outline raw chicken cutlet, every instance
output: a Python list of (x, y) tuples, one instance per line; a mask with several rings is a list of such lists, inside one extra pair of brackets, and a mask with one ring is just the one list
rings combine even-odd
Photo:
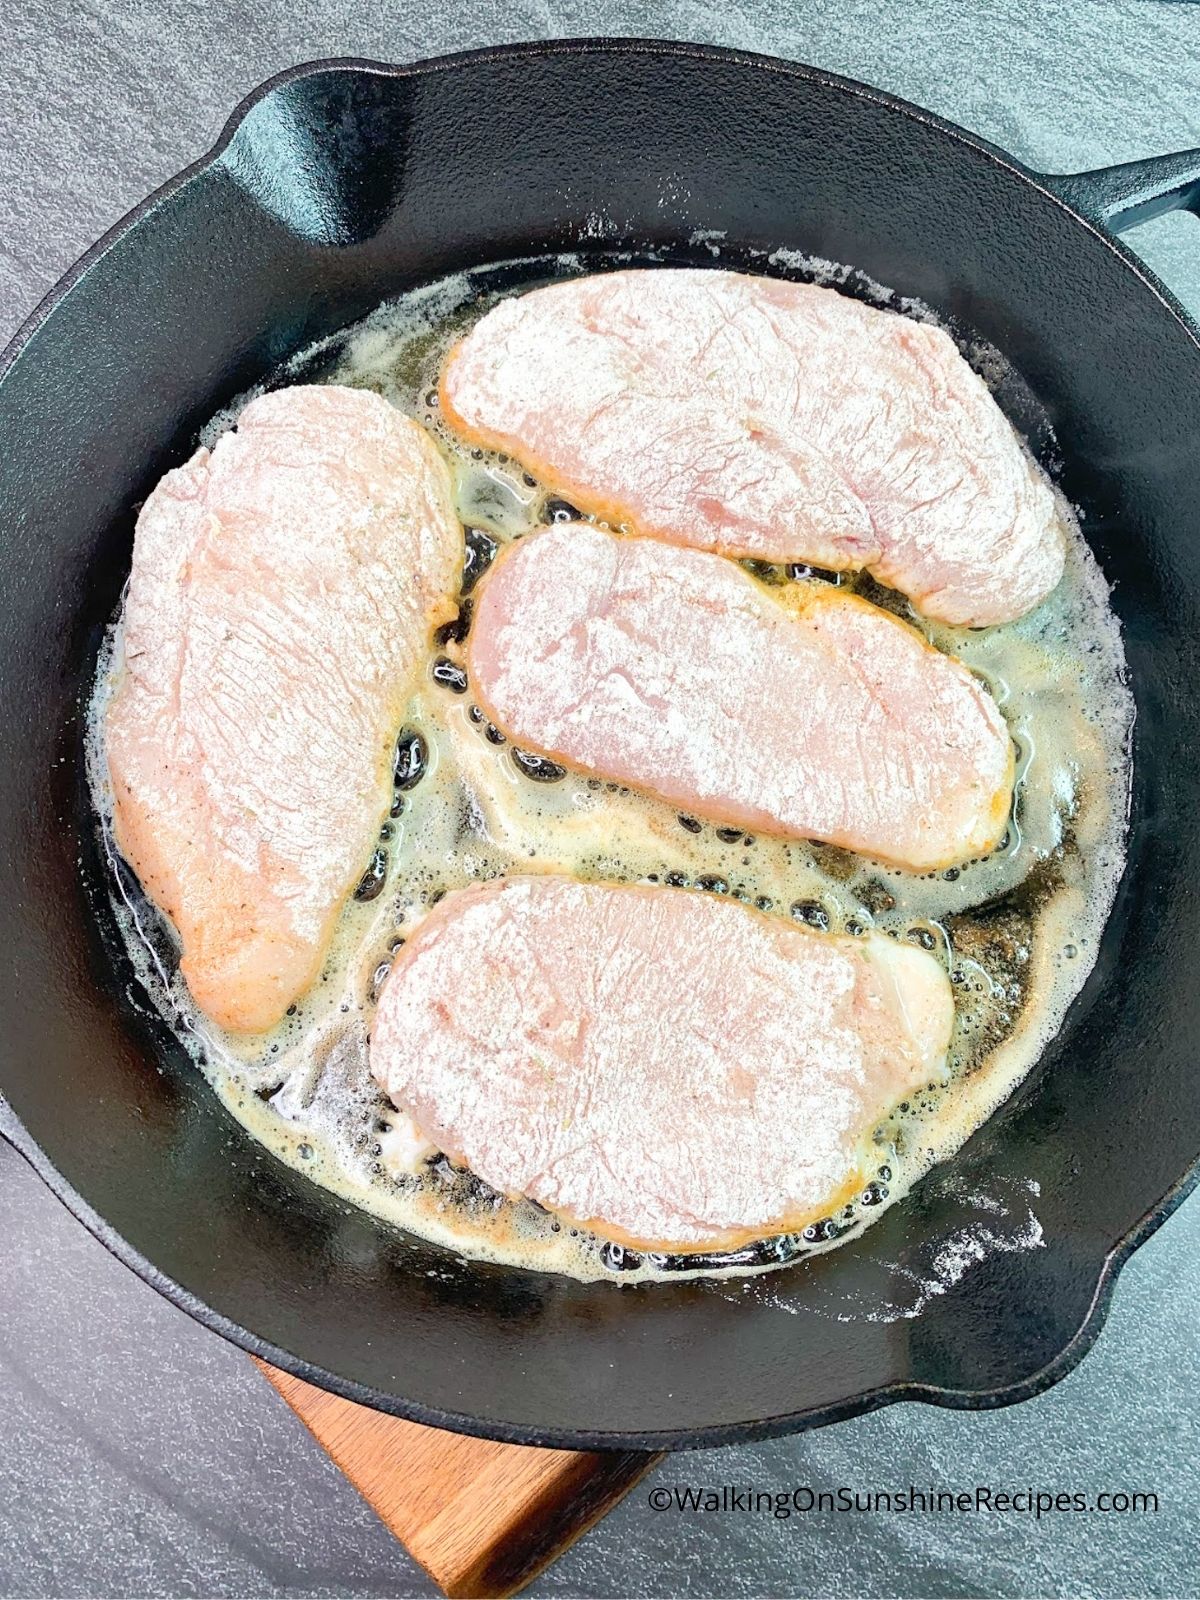
[(814, 286), (722, 271), (660, 268), (623, 271), (555, 283), (496, 305), (452, 351), (440, 385), (444, 415), (468, 440), (512, 454), (580, 508), (636, 532), (727, 554), (841, 570), (867, 568), (935, 619), (978, 627), (1014, 619), (1038, 604), (1063, 575), (1065, 539), (1053, 493), (1029, 460), (985, 385), (942, 330)]
[(870, 1134), (900, 1100), (941, 1077), (953, 1022), (949, 979), (931, 955), (880, 936), (854, 938), (815, 932), (699, 892), (647, 886), (613, 886), (545, 876), (496, 880), (446, 895), (400, 951), (383, 988), (371, 1036), (371, 1068), (386, 1093), (436, 1147), (504, 1195), (528, 1197), (571, 1222), (631, 1246), (672, 1252), (733, 1248), (753, 1238), (799, 1229), (851, 1199), (881, 1159)]
[(243, 410), (233, 431), (161, 479), (138, 518), (115, 692), (105, 722), (116, 844), (180, 937), (182, 973), (198, 1006), (220, 1026), (243, 1033), (269, 1029), (315, 981), (342, 904), (367, 865), (390, 799), (389, 765), (402, 712), (432, 626), (451, 615), (463, 556), (448, 470), (425, 432), (374, 394), (330, 386), (298, 386), (261, 396)]
[(1013, 749), (1005, 724), (991, 696), (963, 666), (930, 647), (912, 627), (858, 598), (817, 582), (798, 587), (791, 604), (781, 602), (734, 563), (704, 552), (671, 547), (657, 540), (619, 538), (589, 524), (558, 524), (525, 537), (502, 553), (480, 589), (468, 643), (468, 667), (476, 697), (494, 723), (516, 743), (591, 774), (631, 785), (705, 818), (757, 831), (824, 841), (922, 873), (990, 851), (1004, 832), (1012, 801)]

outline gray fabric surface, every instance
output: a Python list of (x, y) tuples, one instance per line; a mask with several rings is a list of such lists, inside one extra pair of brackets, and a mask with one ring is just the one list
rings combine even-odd
[[(212, 142), (236, 101), (266, 75), (301, 60), (340, 53), (403, 60), (488, 42), (590, 32), (686, 37), (775, 52), (863, 78), (947, 115), (1050, 171), (1075, 169), (1200, 143), (1200, 8), (1146, 3), (881, 4), (879, 0), (669, 0), (662, 4), (592, 0), (431, 0), (425, 7), (353, 0), (257, 0), (201, 6), (184, 0), (87, 0), (75, 10), (32, 0), (6, 0), (0, 70), (0, 340), (6, 337), (93, 237)], [(800, 1438), (673, 1459), (533, 1587), (541, 1595), (1181, 1595), (1196, 1592), (1194, 1509), (1200, 1485), (1196, 1390), (1200, 1369), (1194, 1310), (1200, 1258), (1200, 1202), (1192, 1201), (1129, 1264), (1097, 1351), (1053, 1392), (1008, 1412), (966, 1415), (906, 1405)], [(189, 1321), (108, 1257), (8, 1150), (0, 1146), (0, 1596), (421, 1595), (433, 1590), (238, 1351)], [(874, 1489), (916, 1487), (1156, 1491), (1158, 1514), (810, 1514), (779, 1521), (766, 1514), (655, 1512), (647, 1491), (676, 1484)], [(1200, 234), (1192, 217), (1169, 217), (1138, 232), (1136, 247), (1193, 311), (1200, 313)]]

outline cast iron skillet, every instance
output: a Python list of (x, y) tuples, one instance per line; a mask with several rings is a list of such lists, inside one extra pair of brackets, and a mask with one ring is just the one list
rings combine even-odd
[[(386, 1411), (499, 1438), (566, 1445), (683, 1447), (780, 1433), (910, 1397), (956, 1406), (995, 1406), (1036, 1393), (1069, 1370), (1097, 1336), (1118, 1267), (1190, 1188), (1200, 1147), (1200, 1080), (1195, 1065), (1200, 887), (1200, 344), (1178, 306), (1107, 232), (1200, 196), (1200, 151), (1069, 178), (1040, 177), (980, 140), (889, 96), (799, 65), (673, 43), (582, 41), (497, 49), (401, 69), (335, 60), (277, 76), (240, 106), (213, 152), (145, 203), (85, 256), (18, 335), (0, 380), (0, 906), (0, 1107), (3, 1129), (68, 1205), (124, 1262), (209, 1326), (293, 1372)], [(1001, 398), (1043, 452), (1057, 431), (1062, 479), (1116, 593), (1138, 702), (1130, 863), (1098, 964), (1059, 1037), (1016, 1099), (862, 1241), (744, 1292), (683, 1283), (627, 1290), (469, 1264), (378, 1224), (271, 1159), (235, 1125), (149, 1012), (105, 938), (80, 776), (80, 702), (100, 634), (127, 572), (135, 507), (158, 476), (190, 452), (198, 425), (282, 358), (413, 284), (456, 268), (537, 253), (627, 247), (708, 262), (696, 230), (718, 230), (737, 254), (786, 247), (848, 263), (997, 345), (1022, 376)], [(992, 1254), (912, 1318), (870, 1320), (890, 1282), (880, 1260), (913, 1261), (962, 1223), (965, 1193), (1019, 1191), (1033, 1179), (1043, 1248)]]

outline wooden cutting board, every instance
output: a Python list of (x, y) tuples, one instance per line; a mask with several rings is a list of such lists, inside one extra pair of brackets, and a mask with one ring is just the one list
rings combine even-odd
[(563, 1552), (634, 1486), (660, 1457), (640, 1452), (577, 1452), (494, 1443), (409, 1422), (339, 1398), (255, 1359), (258, 1367), (390, 1530), (449, 1597), (512, 1596)]

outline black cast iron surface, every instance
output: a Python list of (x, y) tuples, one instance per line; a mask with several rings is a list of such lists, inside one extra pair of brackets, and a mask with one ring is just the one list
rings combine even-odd
[[(24, 1127), (11, 1130), (51, 1182), (116, 1253), (213, 1326), (295, 1368), (406, 1414), (530, 1440), (688, 1444), (783, 1430), (907, 1395), (984, 1406), (1033, 1393), (1069, 1367), (1098, 1329), (1113, 1262), (1174, 1200), (1200, 1146), (1200, 1101), (1191, 1067), (1196, 1005), (1184, 975), (1200, 926), (1195, 888), (1198, 718), (1193, 693), (1200, 583), (1191, 485), (1196, 481), (1200, 351), (1173, 309), (1112, 245), (989, 149), (883, 97), (783, 65), (667, 47), (584, 49), (513, 52), (401, 73), (331, 68), (286, 79), (253, 104), (215, 158), (97, 251), (15, 360), (0, 389), (0, 503), (4, 504), (7, 624), (0, 656), (0, 885), (9, 955), (0, 978), (3, 1089)], [(240, 1133), (145, 1014), (132, 1030), (78, 890), (78, 729), (71, 719), (91, 651), (124, 577), (134, 504), (218, 405), (290, 351), (413, 282), (462, 265), (578, 243), (655, 245), (682, 260), (694, 229), (719, 229), (742, 246), (787, 246), (850, 262), (993, 341), (1015, 361), (1060, 435), (1067, 487), (1118, 595), (1140, 708), (1130, 872), (1096, 972), (1041, 1070), (954, 1164), (962, 1182), (1038, 1180), (1044, 1249), (993, 1256), (914, 1320), (845, 1322), (795, 1314), (835, 1299), (868, 1304), (880, 1286), (877, 1264), (950, 1227), (957, 1204), (944, 1185), (930, 1184), (871, 1231), (870, 1240), (777, 1280), (771, 1301), (722, 1297), (703, 1285), (623, 1292), (462, 1264), (384, 1230), (276, 1164)]]

